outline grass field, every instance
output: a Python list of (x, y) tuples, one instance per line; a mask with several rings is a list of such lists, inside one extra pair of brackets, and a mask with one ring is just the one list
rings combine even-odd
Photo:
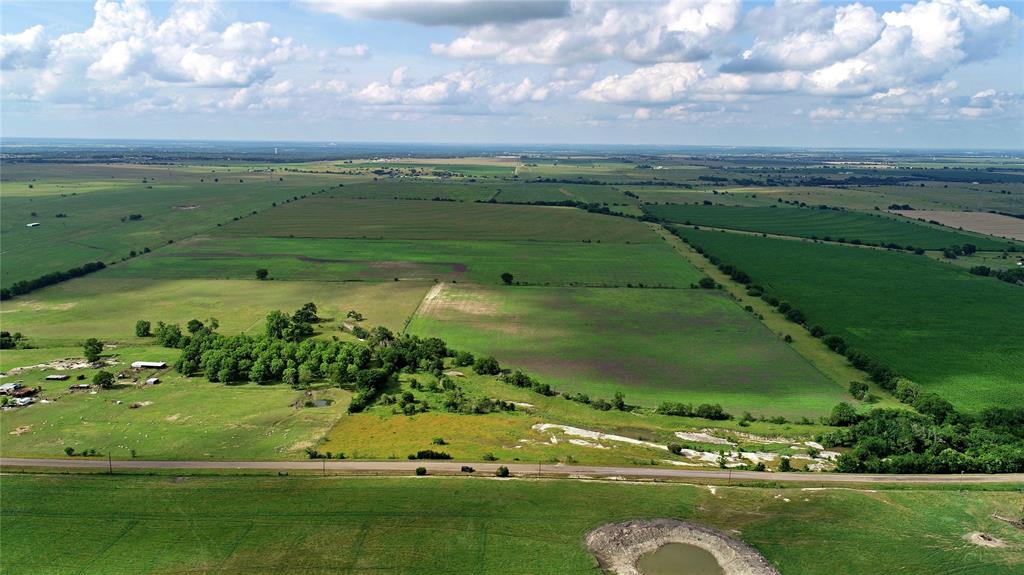
[(894, 243), (901, 246), (911, 246), (929, 249), (939, 249), (970, 242), (985, 252), (1005, 249), (1014, 244), (979, 235), (970, 234), (889, 216), (858, 212), (796, 208), (746, 207), (673, 204), (644, 206), (648, 213), (671, 222), (809, 238), (854, 241), (878, 244)]
[(516, 281), (532, 284), (570, 285), (639, 285), (685, 287), (700, 279), (692, 267), (679, 260), (664, 243), (628, 243), (442, 240), (375, 240), (320, 238), (282, 238), (201, 236), (103, 271), (103, 277), (130, 278), (252, 278), (256, 267), (268, 268), (272, 279), (283, 280), (352, 281), (436, 280), (498, 284), (502, 273), (512, 273)]
[(3, 330), (21, 332), (37, 346), (72, 346), (90, 337), (139, 345), (149, 340), (134, 337), (134, 325), (138, 319), (184, 324), (191, 319), (217, 318), (224, 333), (255, 332), (262, 329), (263, 319), (270, 310), (281, 309), (289, 312), (311, 301), (319, 306), (321, 316), (328, 319), (317, 329), (337, 334), (346, 311), (354, 309), (365, 315), (368, 325), (381, 325), (400, 330), (431, 285), (424, 282), (379, 282), (373, 283), (297, 282), (242, 280), (137, 279), (110, 278), (102, 273), (61, 284), (3, 303)]
[(1000, 281), (970, 275), (967, 270), (919, 256), (850, 247), (679, 228), (691, 243), (744, 271), (774, 295), (806, 313), (809, 325), (821, 324), (827, 331), (842, 336), (849, 345), (874, 357), (968, 411), (994, 405), (1021, 406), (1024, 399), (1019, 375), (1024, 365), (1024, 348), (1021, 344), (1020, 326), (1024, 325), (1024, 289)]
[(609, 398), (617, 391), (623, 391), (631, 402), (651, 406), (663, 400), (720, 403), (730, 411), (748, 410), (758, 413), (813, 416), (824, 413), (845, 396), (845, 390), (830, 381), (734, 303), (721, 295), (700, 290), (505, 288), (491, 289), (450, 283), (427, 297), (410, 326), (413, 333), (440, 337), (456, 348), (495, 355), (500, 361), (530, 371), (555, 388)]
[[(1023, 532), (990, 517), (995, 512), (1010, 516), (1020, 511), (1024, 496), (1011, 492), (796, 490), (691, 486), (445, 478), (331, 478), (58, 476), (6, 475), (0, 488), (0, 526), (5, 534), (0, 560), (7, 574), (131, 573), (286, 574), (354, 573), (471, 573), (592, 574), (598, 571), (582, 540), (587, 532), (603, 524), (638, 517), (669, 517), (691, 520), (732, 532), (760, 550), (785, 575), (817, 574), (912, 573), (916, 575), (1008, 575), (1022, 570)], [(982, 548), (963, 540), (973, 531), (985, 531), (1008, 542), (1005, 548)]]
[(574, 208), (500, 205), (425, 201), (387, 200), (351, 200), (325, 196), (308, 198), (223, 227), (220, 234), (226, 236), (353, 238), (431, 240), (597, 241), (616, 243), (633, 243), (661, 241), (639, 222), (593, 214)]
[[(63, 457), (65, 446), (81, 451), (90, 448), (119, 459), (129, 459), (134, 449), (138, 458), (181, 460), (210, 459), (295, 459), (304, 457), (303, 449), (314, 445), (332, 426), (348, 405), (348, 393), (338, 389), (316, 390), (315, 398), (334, 400), (328, 407), (303, 408), (304, 394), (285, 385), (221, 385), (198, 379), (185, 379), (172, 372), (160, 373), (160, 385), (124, 385), (92, 395), (86, 391), (67, 392), (68, 382), (48, 382), (43, 384), (45, 395), (52, 402), (4, 412), (0, 417), (0, 430), (3, 434), (2, 454), (6, 457)], [(135, 356), (125, 354), (121, 367), (135, 358), (174, 360), (178, 354), (168, 358), (157, 355)], [(96, 370), (80, 370), (67, 373), (93, 374)], [(137, 409), (129, 409), (131, 404), (142, 404)]]
[[(0, 205), (0, 239), (3, 245), (2, 285), (7, 286), (16, 281), (34, 278), (55, 271), (61, 271), (93, 261), (111, 262), (128, 256), (130, 251), (142, 252), (146, 248), (153, 249), (247, 214), (254, 210), (264, 210), (285, 199), (311, 193), (338, 180), (337, 176), (235, 172), (230, 174), (207, 167), (182, 168), (123, 166), (36, 166), (29, 171), (23, 166), (16, 166), (11, 174), (6, 166)], [(133, 214), (142, 215), (141, 221), (121, 221)], [(42, 223), (37, 228), (25, 227), (30, 222)]]

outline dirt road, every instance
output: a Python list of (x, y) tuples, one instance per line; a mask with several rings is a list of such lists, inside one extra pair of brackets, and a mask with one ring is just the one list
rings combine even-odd
[[(917, 483), (945, 484), (966, 483), (1024, 483), (1024, 474), (899, 475), (814, 473), (782, 473), (718, 470), (691, 470), (667, 468), (611, 467), (514, 463), (506, 465), (513, 476), (536, 476), (584, 479), (658, 479), (685, 480), (689, 479), (786, 482), (818, 484)], [(464, 464), (476, 469), (476, 474), (493, 475), (501, 463), (492, 462), (400, 461), (307, 460), (301, 461), (162, 461), (120, 460), (108, 461), (104, 459), (76, 457), (65, 459), (0, 458), (0, 468), (44, 468), (122, 470), (173, 469), (190, 470), (218, 470), (317, 471), (361, 475), (397, 475), (412, 474), (417, 467), (425, 467), (430, 473), (445, 474), (458, 474)]]

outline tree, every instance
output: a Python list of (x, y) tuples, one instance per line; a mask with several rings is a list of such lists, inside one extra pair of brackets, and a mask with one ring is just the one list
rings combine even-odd
[(841, 402), (834, 407), (828, 420), (829, 425), (845, 427), (857, 423), (859, 417), (854, 407), (848, 403)]
[(95, 386), (105, 389), (108, 389), (112, 387), (114, 383), (114, 377), (112, 373), (102, 370), (95, 374), (92, 381)]
[(285, 334), (289, 327), (290, 321), (286, 314), (278, 310), (274, 310), (269, 313), (266, 318), (266, 324), (265, 328), (267, 337), (274, 339), (283, 339)]
[(204, 324), (200, 321), (196, 319), (192, 319), (188, 321), (188, 322), (186, 327), (189, 333), (194, 334), (196, 333), (204, 327)]
[(265, 268), (258, 268), (255, 272), (256, 279), (261, 280), (266, 280), (269, 275), (269, 271)]
[(788, 472), (792, 471), (792, 467), (790, 462), (790, 458), (786, 457), (782, 457), (779, 464), (778, 471), (783, 472)]
[(855, 398), (862, 401), (865, 397), (869, 389), (869, 387), (867, 383), (859, 381), (851, 381), (849, 384), (849, 393)]
[(512, 274), (508, 272), (505, 272), (500, 275), (501, 279), (504, 284), (508, 285), (512, 284), (514, 278)]
[(481, 375), (496, 375), (501, 373), (501, 369), (497, 360), (493, 357), (477, 358), (474, 365), (474, 372)]
[(702, 289), (715, 289), (717, 285), (713, 278), (707, 277), (702, 277), (698, 282), (698, 286)]
[(86, 360), (91, 363), (97, 362), (100, 358), (103, 348), (103, 343), (95, 338), (88, 338), (84, 344), (83, 349)]
[(614, 398), (612, 402), (614, 409), (621, 411), (625, 411), (627, 407), (625, 402), (623, 393), (618, 391), (614, 393)]
[(415, 474), (418, 476), (423, 476), (427, 475), (427, 471), (426, 468), (421, 466), (422, 467), (417, 467), (415, 470)]
[(499, 466), (496, 472), (496, 477), (510, 477), (510, 472), (508, 467), (504, 466)]
[(135, 335), (138, 337), (147, 337), (151, 336), (151, 323), (146, 320), (138, 320), (135, 327)]

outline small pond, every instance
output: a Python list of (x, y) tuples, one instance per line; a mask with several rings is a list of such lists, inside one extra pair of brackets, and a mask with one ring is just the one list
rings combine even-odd
[(711, 553), (697, 546), (681, 543), (667, 543), (656, 550), (640, 557), (636, 565), (638, 571), (643, 575), (723, 575), (724, 571)]

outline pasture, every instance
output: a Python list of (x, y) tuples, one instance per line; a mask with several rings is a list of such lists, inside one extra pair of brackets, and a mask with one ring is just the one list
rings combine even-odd
[(104, 270), (101, 277), (118, 278), (220, 278), (251, 279), (257, 267), (268, 268), (272, 280), (298, 280), (348, 282), (364, 282), (404, 280), (473, 282), (498, 285), (502, 272), (512, 273), (517, 282), (544, 285), (637, 285), (685, 287), (700, 279), (692, 267), (677, 258), (664, 243), (640, 243), (441, 240), (370, 240), (356, 239), (199, 236), (165, 249)]
[[(334, 402), (325, 407), (303, 407), (304, 393), (285, 385), (222, 385), (199, 379), (186, 379), (171, 371), (158, 373), (162, 383), (157, 385), (119, 384), (115, 388), (96, 392), (67, 390), (69, 382), (44, 382), (42, 396), (50, 401), (3, 412), (0, 416), (0, 431), (3, 435), (2, 455), (6, 457), (64, 457), (66, 446), (81, 452), (93, 448), (105, 457), (184, 460), (207, 459), (293, 459), (304, 457), (303, 449), (315, 444), (332, 426), (348, 405), (349, 392), (338, 389), (316, 390), (313, 397)], [(162, 359), (173, 363), (177, 351), (156, 349), (153, 353), (138, 349), (125, 351), (118, 369), (137, 359)], [(28, 385), (41, 376), (39, 371), (4, 379), (25, 379)], [(82, 372), (89, 380), (96, 369), (67, 371), (71, 376)]]
[(557, 389), (610, 399), (616, 391), (623, 391), (630, 403), (651, 406), (665, 400), (699, 403), (721, 403), (728, 411), (794, 416), (823, 414), (846, 396), (844, 387), (833, 383), (757, 321), (720, 293), (689, 289), (553, 288), (515, 287), (489, 288), (447, 283), (424, 300), (410, 326), (411, 333), (441, 337), (454, 348), (494, 355), (503, 363), (526, 370)]
[(805, 312), (808, 325), (821, 325), (830, 333), (840, 335), (850, 346), (880, 360), (900, 374), (939, 394), (967, 412), (990, 406), (1020, 406), (1024, 400), (1024, 389), (1019, 376), (1024, 365), (1024, 348), (1020, 345), (1024, 314), (1024, 291), (1019, 287), (990, 278), (974, 276), (961, 267), (944, 264), (922, 256), (838, 245), (765, 238), (740, 234), (678, 228), (690, 243), (749, 274), (754, 283), (764, 286), (769, 293)]
[(319, 305), (321, 317), (328, 319), (317, 326), (321, 331), (337, 335), (348, 310), (355, 309), (364, 315), (369, 325), (383, 325), (400, 331), (430, 286), (423, 282), (380, 282), (376, 283), (298, 282), (243, 280), (143, 279), (111, 278), (102, 273), (61, 284), (3, 303), (3, 330), (22, 332), (35, 346), (73, 346), (90, 337), (138, 345), (152, 340), (134, 337), (135, 322), (140, 319), (182, 324), (194, 318), (204, 321), (211, 317), (217, 318), (222, 333), (256, 333), (263, 329), (263, 321), (269, 310), (280, 309), (290, 312), (311, 301)]
[[(1024, 503), (1024, 496), (1011, 492), (903, 490), (884, 491), (780, 489), (654, 484), (442, 478), (186, 477), (7, 475), (0, 487), (0, 526), (5, 534), (0, 559), (7, 574), (111, 573), (153, 574), (170, 572), (311, 574), (368, 571), (377, 573), (594, 574), (598, 567), (584, 546), (584, 534), (602, 524), (640, 517), (675, 517), (730, 531), (758, 549), (784, 574), (912, 572), (918, 575), (948, 574), (952, 565), (961, 573), (1007, 575), (1021, 571), (1022, 531), (991, 517), (993, 513), (1013, 516)], [(1008, 542), (1005, 548), (984, 548), (963, 540), (973, 531), (988, 532)]]
[[(145, 250), (152, 250), (252, 212), (269, 208), (275, 203), (314, 192), (339, 180), (337, 176), (251, 172), (212, 167), (73, 166), (5, 166), (0, 199), (0, 240), (3, 244), (2, 284), (6, 287), (17, 281), (31, 279), (56, 271), (62, 271), (93, 261), (113, 262)], [(39, 222), (39, 227), (28, 228), (25, 224)], [(129, 216), (142, 216), (135, 221)]]
[(661, 241), (641, 223), (620, 218), (610, 218), (574, 208), (398, 200), (352, 200), (317, 195), (234, 223), (221, 229), (220, 235), (231, 237), (289, 237), (433, 240), (597, 241), (615, 243), (630, 243), (654, 242)]
[(974, 244), (981, 251), (995, 251), (1009, 248), (1013, 243), (984, 236), (960, 232), (951, 229), (881, 214), (808, 208), (770, 207), (743, 207), (720, 205), (697, 205), (673, 204), (644, 206), (645, 211), (659, 218), (681, 224), (705, 226), (782, 235), (850, 242), (856, 240), (864, 243), (883, 244), (893, 243), (902, 246), (911, 246), (934, 250), (967, 243)]

